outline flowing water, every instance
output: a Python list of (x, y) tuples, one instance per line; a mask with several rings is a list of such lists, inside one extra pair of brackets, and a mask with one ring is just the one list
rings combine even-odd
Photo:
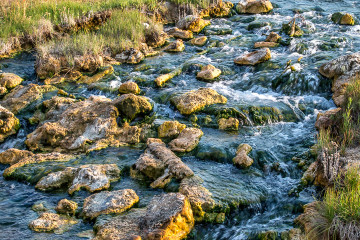
[[(345, 11), (360, 17), (359, 1), (345, 0), (327, 0), (321, 1), (299, 0), (273, 0), (275, 8), (273, 13), (264, 15), (236, 15), (230, 18), (211, 19), (210, 30), (231, 29), (233, 33), (225, 35), (210, 35), (209, 38), (214, 47), (204, 54), (196, 54), (207, 48), (209, 44), (200, 48), (187, 45), (184, 52), (175, 54), (163, 53), (158, 56), (146, 59), (141, 65), (134, 66), (124, 65), (116, 66), (114, 75), (89, 87), (72, 85), (66, 86), (66, 90), (78, 96), (103, 95), (113, 99), (120, 84), (129, 80), (135, 80), (145, 94), (154, 103), (155, 125), (165, 120), (177, 120), (191, 126), (189, 118), (183, 116), (170, 105), (169, 98), (172, 94), (205, 87), (212, 88), (229, 99), (225, 107), (241, 110), (257, 107), (264, 109), (277, 108), (283, 116), (283, 121), (278, 122), (267, 120), (261, 124), (252, 121), (237, 132), (225, 132), (211, 127), (211, 124), (199, 124), (204, 134), (197, 149), (192, 153), (181, 156), (182, 160), (198, 175), (204, 179), (204, 186), (211, 191), (215, 200), (238, 206), (233, 207), (224, 224), (197, 224), (188, 239), (248, 239), (258, 232), (270, 230), (280, 232), (293, 228), (293, 219), (301, 213), (301, 206), (312, 201), (316, 193), (315, 189), (309, 187), (293, 194), (288, 193), (298, 187), (303, 172), (293, 158), (309, 159), (309, 147), (315, 143), (316, 131), (314, 127), (317, 113), (335, 107), (331, 100), (330, 89), (330, 81), (320, 76), (318, 69), (321, 64), (341, 55), (358, 51), (360, 47), (360, 26), (341, 26), (333, 24), (330, 19), (332, 12)], [(38, 216), (30, 208), (35, 203), (43, 202), (48, 209), (53, 209), (59, 200), (66, 197), (78, 202), (80, 206), (84, 198), (90, 194), (82, 190), (70, 197), (63, 191), (47, 193), (36, 191), (31, 183), (45, 174), (49, 169), (62, 168), (66, 165), (79, 165), (87, 163), (115, 163), (124, 169), (122, 179), (112, 184), (111, 189), (133, 188), (140, 197), (140, 206), (145, 206), (153, 196), (164, 191), (151, 189), (147, 184), (131, 179), (127, 172), (128, 167), (134, 163), (143, 150), (143, 146), (136, 147), (110, 148), (95, 152), (62, 166), (49, 163), (36, 166), (25, 173), (19, 173), (19, 178), (27, 181), (6, 181), (0, 176), (0, 239), (81, 239), (86, 230), (91, 230), (93, 223), (80, 221), (62, 234), (32, 233), (27, 224)], [(289, 22), (297, 11), (302, 17), (301, 26), (305, 33), (303, 37), (290, 40), (288, 45), (272, 49), (272, 60), (254, 67), (236, 66), (233, 62), (234, 58), (252, 49), (253, 44), (258, 41), (263, 41), (271, 31), (279, 32), (283, 23)], [(27, 79), (23, 84), (34, 83), (43, 84), (36, 79), (33, 66), (36, 58), (30, 53), (24, 53), (12, 59), (0, 61), (3, 72), (13, 72)], [(27, 121), (32, 112), (31, 108), (26, 112), (18, 114), (22, 127), (16, 136), (9, 137), (0, 147), (1, 151), (13, 147), (25, 149), (24, 141), (27, 134), (35, 129)], [(251, 156), (254, 160), (254, 165), (245, 171), (232, 166), (231, 159), (235, 156), (236, 147), (242, 143), (249, 143), (253, 148)], [(223, 73), (216, 83), (207, 83), (196, 80), (195, 74), (198, 69), (195, 64), (211, 64), (221, 69)], [(181, 64), (185, 64), (183, 73), (173, 79), (162, 89), (155, 88), (152, 81), (159, 75), (179, 67)], [(200, 122), (213, 110), (210, 108), (197, 115)], [(297, 71), (284, 71), (289, 59)], [(247, 27), (255, 23), (267, 23), (249, 31)], [(8, 166), (0, 166), (1, 172)], [(26, 173), (31, 176), (31, 180), (26, 178)], [(301, 62), (296, 61), (302, 56)]]

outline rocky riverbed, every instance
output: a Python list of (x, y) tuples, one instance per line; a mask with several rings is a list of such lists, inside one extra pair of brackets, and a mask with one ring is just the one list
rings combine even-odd
[(32, 51), (19, 54), (13, 58), (0, 60), (0, 109), (1, 115), (0, 152), (0, 239), (7, 239), (210, 239), (288, 239), (299, 232), (293, 220), (303, 212), (302, 206), (313, 201), (317, 193), (315, 187), (303, 185), (301, 179), (304, 172), (315, 159), (310, 150), (315, 141), (316, 132), (315, 123), (318, 113), (333, 109), (342, 101), (343, 82), (358, 72), (358, 55), (338, 60), (350, 69), (350, 74), (331, 66), (338, 62), (323, 65), (340, 56), (357, 52), (360, 48), (359, 8), (356, 1), (324, 2), (285, 0), (224, 3), (221, 9), (209, 9), (204, 19), (188, 15), (175, 25), (165, 25), (163, 38), (153, 45), (158, 53), (154, 56), (133, 48), (114, 59), (124, 64), (102, 67), (92, 74), (54, 76), (43, 79), (37, 78), (40, 71), (45, 77), (49, 73)]

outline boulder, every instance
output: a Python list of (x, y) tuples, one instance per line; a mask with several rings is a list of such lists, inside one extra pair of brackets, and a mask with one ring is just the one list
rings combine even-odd
[(331, 109), (323, 113), (319, 113), (317, 116), (317, 120), (316, 121), (315, 126), (318, 130), (323, 129), (331, 128), (336, 122), (336, 117), (341, 110), (341, 108), (334, 108), (336, 109)]
[(339, 12), (332, 14), (331, 19), (335, 24), (348, 25), (353, 25), (355, 24), (355, 20), (353, 16), (351, 14), (347, 13), (344, 13)]
[(183, 195), (179, 193), (168, 193), (159, 196), (155, 196), (147, 207), (146, 213), (139, 223), (140, 228), (143, 232), (145, 236), (144, 239), (182, 239), (186, 237), (191, 231), (194, 225), (194, 219), (193, 214), (190, 203), (187, 198)]
[(108, 189), (110, 186), (110, 182), (120, 180), (120, 170), (116, 164), (105, 164), (101, 165), (92, 164), (88, 165), (84, 165), (77, 168), (68, 167), (62, 171), (51, 173), (44, 177), (36, 184), (35, 188), (44, 191), (52, 190), (60, 188), (68, 185), (68, 193), (72, 194), (76, 191), (78, 191), (83, 188), (90, 192), (100, 191), (101, 190)]
[(75, 202), (67, 199), (63, 199), (59, 201), (55, 209), (57, 213), (62, 214), (71, 215), (75, 215), (75, 213), (78, 207), (78, 204)]
[(232, 10), (234, 6), (235, 5), (231, 2), (229, 1), (218, 1), (216, 5), (213, 5), (209, 7), (209, 8), (202, 11), (200, 15), (206, 17), (204, 16), (209, 16), (215, 18), (219, 18), (228, 17), (232, 15)]
[(97, 234), (94, 240), (138, 240), (145, 239), (143, 232), (140, 228), (139, 222), (143, 219), (146, 213), (146, 208), (134, 208), (122, 214), (116, 216), (112, 218), (108, 221), (101, 225), (96, 225)]
[(65, 152), (85, 152), (109, 146), (117, 146), (129, 144), (138, 143), (141, 129), (137, 127), (125, 125), (121, 128), (117, 125), (118, 110), (110, 99), (98, 96), (92, 96), (84, 101), (75, 102), (68, 104), (64, 104), (60, 111), (50, 108), (46, 114), (44, 121), (40, 123), (36, 130), (28, 135), (25, 142), (30, 150), (54, 151)]
[(333, 97), (334, 102), (339, 108), (347, 101), (345, 96), (347, 85), (356, 79), (360, 73), (360, 52), (355, 53), (343, 56), (324, 64), (319, 68), (319, 72), (324, 76), (330, 79), (333, 79), (332, 87)]
[(290, 36), (291, 37), (301, 37), (304, 33), (302, 29), (296, 24), (296, 18), (293, 19), (293, 20), (288, 23), (282, 25), (282, 27), (281, 32), (282, 32)]
[(241, 14), (241, 13), (254, 14), (266, 13), (272, 10), (273, 8), (272, 3), (268, 0), (240, 0), (236, 7), (236, 11)]
[(41, 214), (39, 218), (32, 221), (29, 225), (30, 229), (37, 232), (53, 232), (55, 231), (59, 233), (63, 232), (67, 226), (74, 224), (78, 223), (77, 222), (77, 221), (71, 218), (57, 214), (53, 213), (46, 212)]
[(167, 239), (178, 240), (186, 238), (194, 226), (194, 219), (190, 204), (186, 197), (179, 193), (170, 193), (157, 196), (155, 196), (145, 210), (145, 208), (133, 209), (123, 214), (116, 216), (109, 221), (97, 227), (97, 233), (95, 240), (115, 239), (120, 240), (133, 240), (150, 239), (154, 240)]
[(171, 98), (171, 103), (176, 106), (176, 107), (180, 112), (181, 114), (188, 115), (201, 110), (206, 106), (207, 106), (220, 103), (223, 104), (227, 102), (227, 99), (223, 96), (216, 92), (216, 91), (209, 88), (200, 88), (200, 89), (188, 92), (175, 97)]
[(11, 156), (11, 160), (6, 161), (12, 165), (3, 171), (3, 176), (6, 178), (12, 177), (12, 175), (16, 170), (25, 165), (32, 164), (36, 164), (46, 162), (66, 162), (70, 160), (76, 158), (72, 155), (69, 155), (57, 153), (56, 152), (50, 153), (40, 154), (34, 154), (28, 151), (22, 150), (14, 151), (14, 149), (9, 149), (2, 153), (0, 158), (2, 158), (7, 156)]
[(239, 120), (235, 118), (231, 117), (227, 119), (225, 118), (220, 118), (218, 121), (219, 129), (222, 130), (233, 130), (237, 131), (239, 128)]
[(166, 47), (165, 47), (164, 51), (171, 52), (180, 52), (184, 51), (185, 47), (185, 46), (183, 42), (181, 39), (177, 39), (177, 40), (171, 43)]
[(278, 47), (279, 45), (278, 43), (274, 42), (257, 42), (254, 44), (254, 48), (271, 48)]
[(196, 128), (185, 128), (176, 139), (172, 140), (169, 144), (169, 146), (172, 151), (179, 152), (189, 152), (193, 150), (199, 143), (201, 136), (202, 138), (203, 133), (200, 129)]
[(176, 76), (180, 74), (181, 74), (182, 70), (181, 68), (178, 68), (173, 71), (169, 73), (161, 75), (155, 79), (155, 82), (158, 87), (163, 87), (165, 84), (167, 82)]
[(250, 145), (246, 144), (242, 144), (238, 146), (237, 150), (236, 155), (233, 159), (233, 163), (238, 167), (242, 168), (246, 168), (250, 167), (253, 163), (253, 159), (252, 159), (247, 155), (251, 152), (252, 148)]
[(15, 74), (11, 73), (0, 73), (0, 96), (5, 94), (12, 89), (19, 85), (20, 85), (23, 80), (22, 78)]
[(173, 36), (175, 38), (183, 39), (184, 40), (188, 40), (193, 38), (193, 33), (191, 31), (187, 30), (183, 30), (176, 27), (172, 28), (167, 31), (167, 34)]
[(125, 94), (113, 100), (113, 103), (119, 111), (121, 115), (122, 115), (130, 120), (132, 120), (139, 115), (143, 115), (148, 113), (152, 111), (152, 106), (148, 100), (147, 98), (141, 96), (137, 96), (133, 94)]
[(168, 38), (167, 34), (163, 31), (159, 31), (155, 30), (146, 29), (145, 34), (146, 44), (150, 47), (156, 48), (159, 47), (163, 46), (165, 43), (167, 38)]
[(197, 73), (197, 78), (201, 80), (208, 81), (212, 81), (217, 78), (221, 75), (221, 70), (217, 68), (210, 64), (201, 68), (201, 71)]
[(166, 121), (160, 125), (158, 129), (158, 136), (161, 138), (174, 138), (178, 136), (186, 127), (186, 125), (184, 124), (182, 124), (177, 121)]
[(83, 208), (82, 215), (86, 218), (94, 219), (95, 218), (102, 214), (121, 213), (131, 208), (135, 204), (139, 201), (139, 198), (133, 189), (124, 189), (124, 190), (112, 191), (113, 192), (105, 191), (88, 196), (90, 197), (85, 198)]
[(118, 88), (119, 93), (124, 94), (126, 94), (131, 93), (136, 95), (140, 93), (141, 90), (140, 89), (136, 83), (134, 82), (129, 81), (127, 82), (126, 82), (120, 85), (119, 90)]
[(254, 65), (267, 61), (271, 58), (271, 52), (269, 48), (264, 48), (247, 54), (244, 54), (234, 60), (235, 63), (241, 65)]
[(22, 110), (37, 100), (42, 98), (44, 93), (50, 92), (57, 91), (58, 89), (50, 85), (42, 85), (42, 86), (34, 84), (30, 84), (26, 86), (24, 86), (20, 85), (11, 90), (12, 91), (8, 94), (0, 101), (0, 105), (4, 107), (10, 111), (15, 114), (17, 114)]
[(205, 45), (208, 39), (206, 36), (200, 36), (202, 37), (198, 37), (191, 40), (190, 43), (193, 45), (201, 47)]
[(3, 164), (8, 164), (12, 165), (20, 161), (21, 160), (34, 155), (35, 154), (31, 152), (26, 150), (21, 150), (13, 148), (10, 148), (0, 154), (0, 163)]
[(129, 48), (131, 49), (126, 50), (121, 53), (116, 55), (115, 58), (115, 59), (121, 63), (133, 64), (137, 64), (141, 62), (145, 57), (144, 53), (138, 49), (133, 48)]
[(189, 176), (192, 176), (193, 174), (192, 170), (186, 165), (182, 162), (180, 158), (175, 155), (172, 151), (168, 149), (164, 143), (159, 139), (148, 139), (147, 148), (143, 154), (139, 158), (132, 168), (133, 168), (133, 171), (137, 171), (141, 173), (153, 181), (150, 186), (154, 188), (163, 188), (170, 182), (173, 177), (179, 180)]
[(194, 217), (196, 221), (201, 221), (204, 217), (206, 212), (210, 212), (216, 205), (211, 193), (209, 190), (202, 186), (203, 180), (197, 176), (192, 176), (194, 177), (185, 178), (181, 181), (180, 185), (179, 192), (187, 197), (191, 205)]
[(265, 41), (266, 42), (271, 42), (278, 43), (280, 41), (281, 37), (280, 35), (274, 32), (271, 32), (267, 37)]
[(176, 27), (183, 30), (187, 30), (197, 33), (201, 32), (205, 27), (211, 24), (209, 20), (205, 20), (202, 18), (198, 16), (193, 15), (189, 15), (182, 18), (176, 23)]
[(17, 133), (17, 132), (20, 127), (20, 122), (18, 118), (16, 118), (14, 114), (7, 109), (3, 107), (0, 104), (0, 142), (2, 142), (9, 136)]

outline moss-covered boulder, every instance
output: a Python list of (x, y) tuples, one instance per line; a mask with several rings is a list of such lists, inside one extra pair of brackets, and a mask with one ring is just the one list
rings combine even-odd
[(214, 18), (218, 18), (229, 17), (233, 15), (232, 10), (234, 6), (234, 5), (232, 2), (228, 1), (218, 1), (217, 4), (213, 5), (208, 8), (203, 10), (200, 15), (204, 16), (209, 16)]
[(220, 118), (218, 121), (219, 129), (222, 130), (228, 130), (237, 131), (239, 128), (239, 120), (235, 118), (231, 117), (227, 119), (225, 118)]
[(198, 37), (191, 40), (190, 43), (193, 45), (201, 47), (205, 45), (208, 39), (206, 36), (200, 36), (202, 37)]
[(61, 214), (70, 215), (75, 215), (75, 213), (78, 207), (78, 204), (75, 202), (67, 199), (63, 199), (59, 201), (55, 209), (57, 213)]
[(89, 197), (85, 198), (83, 208), (82, 215), (84, 218), (88, 218), (93, 219), (97, 217), (102, 214), (121, 213), (131, 208), (135, 204), (139, 201), (139, 198), (133, 189), (124, 189), (124, 190), (112, 191), (111, 192), (107, 191), (103, 191), (89, 196)]
[(254, 14), (266, 13), (272, 10), (274, 8), (269, 0), (241, 0), (236, 6), (236, 11), (241, 14), (241, 13)]
[(265, 48), (246, 54), (244, 54), (234, 60), (235, 63), (239, 65), (254, 65), (267, 61), (271, 58), (271, 52), (269, 48)]
[(11, 73), (0, 73), (0, 96), (7, 94), (10, 90), (21, 84), (21, 83), (23, 80), (22, 78), (15, 74)]
[(127, 81), (129, 82), (126, 82), (120, 85), (119, 90), (118, 88), (119, 93), (124, 94), (126, 94), (131, 93), (136, 95), (140, 93), (141, 90), (140, 89), (138, 85), (137, 84), (137, 83), (131, 81)]
[(166, 47), (165, 47), (164, 51), (171, 52), (180, 52), (184, 51), (185, 47), (185, 46), (183, 42), (181, 39), (177, 39), (177, 40), (171, 43)]
[(176, 96), (172, 97), (170, 101), (179, 110), (181, 114), (188, 115), (201, 110), (206, 106), (212, 105), (215, 104), (223, 104), (227, 102), (227, 99), (223, 96), (216, 92), (216, 91), (209, 88), (200, 88), (200, 89), (192, 91)]
[(272, 42), (277, 43), (281, 40), (281, 36), (278, 34), (274, 32), (271, 32), (267, 37), (265, 41), (266, 42)]
[(355, 24), (355, 20), (353, 16), (351, 14), (347, 13), (344, 13), (339, 12), (332, 14), (331, 19), (334, 23), (344, 25), (353, 25)]
[(213, 81), (221, 75), (221, 70), (210, 64), (201, 68), (201, 71), (197, 73), (197, 78), (201, 80), (206, 81), (212, 82)]
[(186, 127), (186, 125), (184, 124), (182, 124), (177, 121), (166, 121), (160, 125), (158, 129), (158, 136), (161, 138), (174, 138), (178, 136)]
[(294, 19), (288, 23), (282, 25), (282, 27), (281, 32), (282, 32), (290, 36), (291, 37), (301, 37), (304, 33), (302, 29), (296, 24), (296, 19)]
[(136, 116), (140, 115), (144, 115), (152, 111), (152, 106), (150, 102), (149, 102), (147, 98), (141, 96), (137, 96), (133, 94), (126, 94), (119, 97), (113, 101), (114, 106), (116, 106), (120, 113), (122, 115), (128, 119), (133, 120)]
[(2, 142), (9, 136), (17, 133), (17, 132), (20, 127), (20, 122), (18, 118), (16, 118), (14, 114), (5, 108), (0, 105), (0, 142)]
[(176, 27), (183, 30), (187, 30), (197, 33), (201, 32), (205, 27), (211, 24), (209, 20), (205, 20), (202, 18), (198, 16), (193, 15), (189, 15), (182, 18), (176, 23)]
[(193, 34), (192, 31), (187, 30), (183, 30), (176, 27), (172, 28), (167, 31), (167, 34), (175, 38), (183, 39), (184, 40), (188, 40), (193, 38)]

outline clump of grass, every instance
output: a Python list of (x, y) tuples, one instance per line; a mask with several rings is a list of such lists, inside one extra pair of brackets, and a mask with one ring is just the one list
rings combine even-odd
[(343, 177), (339, 176), (333, 188), (328, 188), (325, 193), (323, 200), (315, 203), (310, 210), (308, 209), (306, 217), (307, 227), (307, 237), (310, 239), (331, 239), (354, 240), (358, 240), (360, 237), (360, 177), (358, 168), (354, 168), (347, 171)]

